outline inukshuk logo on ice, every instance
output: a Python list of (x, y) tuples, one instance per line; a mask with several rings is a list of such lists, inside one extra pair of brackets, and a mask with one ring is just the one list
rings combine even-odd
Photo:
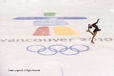
[(33, 36), (43, 36), (58, 35), (75, 35), (79, 34), (76, 32), (71, 28), (66, 25), (68, 25), (70, 24), (65, 21), (66, 20), (75, 20), (84, 19), (88, 19), (85, 17), (54, 17), (55, 15), (55, 13), (52, 13), (48, 12), (50, 13), (44, 13), (44, 16), (46, 17), (17, 17), (13, 19), (16, 20), (38, 20), (33, 22), (35, 23), (33, 23), (36, 27), (37, 25), (37, 28), (33, 34)]

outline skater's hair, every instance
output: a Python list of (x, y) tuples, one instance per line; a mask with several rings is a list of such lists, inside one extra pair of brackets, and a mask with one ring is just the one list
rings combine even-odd
[(92, 28), (92, 24), (88, 24), (88, 28)]

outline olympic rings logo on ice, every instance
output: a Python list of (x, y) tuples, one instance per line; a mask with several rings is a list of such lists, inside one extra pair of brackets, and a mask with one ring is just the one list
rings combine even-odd
[(80, 54), (78, 53), (89, 51), (90, 47), (89, 49), (89, 46), (81, 44), (77, 44), (69, 46), (62, 45), (56, 44), (52, 45), (50, 45), (47, 47), (44, 45), (31, 45), (26, 47), (27, 51), (32, 52), (38, 53), (38, 54), (46, 56), (51, 56), (55, 55), (59, 53), (65, 55), (70, 56)]

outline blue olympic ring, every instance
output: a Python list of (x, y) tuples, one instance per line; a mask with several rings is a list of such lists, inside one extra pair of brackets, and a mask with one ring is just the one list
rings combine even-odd
[[(44, 46), (43, 45), (31, 45), (31, 46), (29, 46), (26, 49), (31, 52), (36, 52), (42, 55), (47, 55), (48, 56), (48, 55), (55, 55), (57, 53), (57, 51), (52, 51), (52, 52), (55, 52), (53, 54), (43, 54), (43, 52), (48, 49)], [(40, 47), (40, 49), (36, 49), (36, 50), (31, 49), (32, 47), (37, 47), (37, 48)], [(51, 51), (51, 50), (50, 50)]]
[[(47, 56), (51, 56), (57, 54), (57, 53), (61, 53), (61, 54), (69, 56), (74, 55), (76, 55), (80, 53), (81, 52), (89, 51), (90, 47), (89, 49), (89, 46), (84, 45), (80, 44), (76, 44), (74, 45), (70, 45), (72, 46), (68, 47), (64, 45), (50, 45), (48, 48), (43, 45), (31, 45), (26, 48), (28, 50), (26, 51), (32, 52), (36, 52), (41, 55)], [(49, 50), (51, 53), (52, 54), (48, 53), (44, 53), (48, 51), (45, 50)], [(70, 54), (68, 51), (72, 52), (74, 52)], [(60, 50), (59, 48), (60, 46)], [(55, 47), (57, 48), (54, 48)], [(68, 52), (68, 53), (67, 54), (67, 52)]]
[[(88, 51), (90, 48), (88, 46), (80, 44), (77, 44), (70, 46), (71, 51), (72, 50), (76, 50), (82, 52)], [(82, 50), (78, 48), (78, 49), (73, 47), (75, 47), (76, 46), (80, 46), (85, 48), (87, 48)]]
[[(79, 51), (77, 49), (74, 54), (69, 54), (65, 53), (66, 51), (70, 49), (70, 51), (75, 51), (70, 48), (63, 45), (51, 45), (51, 47), (50, 45), (48, 49), (51, 50), (55, 50), (60, 52), (61, 54), (66, 55), (74, 55), (79, 54)], [(59, 50), (55, 49), (52, 48), (55, 46), (62, 46), (63, 48)]]

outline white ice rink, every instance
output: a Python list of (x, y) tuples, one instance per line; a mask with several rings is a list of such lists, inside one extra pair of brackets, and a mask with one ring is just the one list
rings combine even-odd
[[(114, 76), (114, 0), (0, 0), (0, 76)], [(100, 20), (97, 25), (98, 25), (101, 30), (97, 34), (95, 38), (95, 43), (94, 44), (90, 43), (90, 39), (92, 36), (90, 33), (86, 32), (89, 23), (90, 24), (96, 22), (96, 21), (99, 17), (101, 19)], [(46, 34), (46, 36), (43, 35)], [(39, 30), (37, 29), (40, 28)]]

